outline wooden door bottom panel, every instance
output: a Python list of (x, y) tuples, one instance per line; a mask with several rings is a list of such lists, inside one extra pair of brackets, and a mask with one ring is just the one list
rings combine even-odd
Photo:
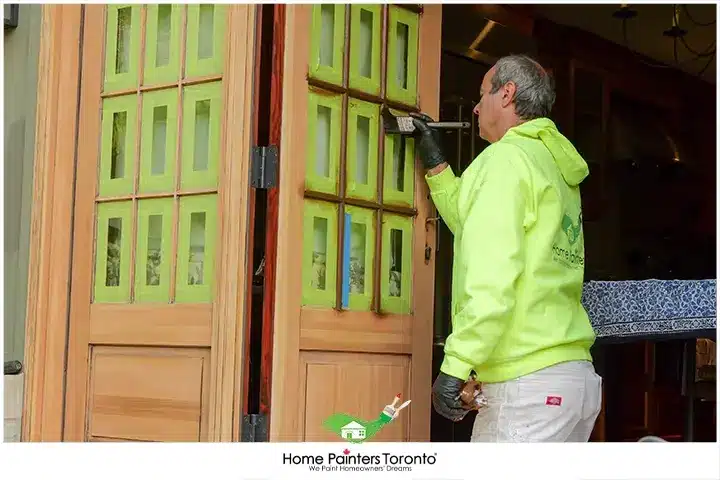
[(386, 315), (380, 316), (372, 312), (363, 312), (311, 309), (303, 308), (300, 315), (300, 350), (310, 350), (399, 354), (410, 354), (412, 350), (412, 337), (413, 317), (409, 315)]
[(132, 345), (211, 347), (212, 315), (212, 304), (90, 304), (90, 343), (96, 345)]
[[(299, 368), (300, 384), (297, 406), (301, 421), (302, 441), (315, 442), (344, 441), (337, 434), (326, 429), (323, 422), (330, 416), (337, 413), (348, 414), (362, 421), (376, 420), (385, 406), (391, 403), (396, 394), (400, 393), (403, 399), (407, 399), (410, 392), (411, 366), (411, 357), (407, 355), (393, 355), (366, 353), (351, 353), (308, 351), (301, 351)], [(410, 413), (411, 405), (401, 412), (397, 419), (382, 429), (372, 441), (409, 441)]]
[(121, 439), (136, 441), (201, 441), (206, 437), (209, 384), (209, 349), (189, 348), (141, 347), (117, 347), (97, 346), (92, 348), (88, 382), (89, 388), (87, 438)]

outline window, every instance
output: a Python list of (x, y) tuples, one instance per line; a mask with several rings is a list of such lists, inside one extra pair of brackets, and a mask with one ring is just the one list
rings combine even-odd
[[(314, 5), (308, 85), (308, 108), (303, 249), (303, 304), (307, 306), (382, 313), (411, 314), (412, 248), (414, 210), (414, 143), (412, 139), (384, 135), (380, 114), (382, 108), (390, 108), (396, 115), (416, 110), (417, 96), (417, 63), (419, 14), (408, 7), (382, 5), (323, 5)], [(382, 38), (385, 30), (388, 36), (387, 42)]]
[[(211, 302), (214, 275), (217, 225), (217, 193), (222, 103), (222, 71), (224, 64), (225, 7), (221, 5), (108, 5), (107, 10), (107, 29), (102, 108), (102, 122), (96, 233), (94, 302), (131, 303)], [(179, 47), (181, 38), (186, 38), (185, 49)], [(144, 48), (140, 47), (144, 30)]]

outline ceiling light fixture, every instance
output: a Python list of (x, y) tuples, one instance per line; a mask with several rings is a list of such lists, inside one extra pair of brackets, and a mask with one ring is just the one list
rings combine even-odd
[(638, 15), (637, 11), (632, 9), (626, 4), (621, 4), (619, 9), (613, 12), (612, 16), (618, 19), (627, 20), (635, 17)]
[(681, 38), (685, 36), (688, 32), (688, 31), (680, 27), (679, 23), (680, 9), (679, 5), (673, 5), (673, 12), (672, 27), (669, 29), (664, 31), (662, 35), (674, 38)]

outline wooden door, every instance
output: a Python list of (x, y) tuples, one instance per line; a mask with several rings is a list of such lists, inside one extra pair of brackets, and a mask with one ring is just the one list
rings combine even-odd
[(239, 439), (242, 364), (241, 349), (244, 331), (248, 177), (251, 134), (252, 83), (254, 55), (255, 5), (87, 5), (84, 9), (70, 320), (64, 440), (223, 441)]
[(323, 427), (323, 421), (333, 413), (345, 413), (367, 420), (374, 419), (398, 392), (413, 403), (373, 439), (381, 441), (428, 441), (430, 429), (435, 225), (423, 173), (417, 169), (413, 142), (384, 134), (380, 120), (380, 105), (389, 105), (396, 113), (420, 110), (438, 117), (441, 26), (441, 6), (337, 5), (287, 5), (285, 26), (277, 265), (274, 319), (274, 347), (270, 425), (270, 441), (332, 441), (340, 438)]

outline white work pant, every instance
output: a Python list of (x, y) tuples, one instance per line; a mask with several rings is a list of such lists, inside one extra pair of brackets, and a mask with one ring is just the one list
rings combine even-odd
[(597, 375), (591, 362), (583, 361), (573, 361), (558, 364), (513, 380), (497, 383), (484, 383), (481, 388), (488, 400), (488, 405), (478, 411), (470, 442), (587, 442), (592, 431), (601, 407), (601, 377)]

